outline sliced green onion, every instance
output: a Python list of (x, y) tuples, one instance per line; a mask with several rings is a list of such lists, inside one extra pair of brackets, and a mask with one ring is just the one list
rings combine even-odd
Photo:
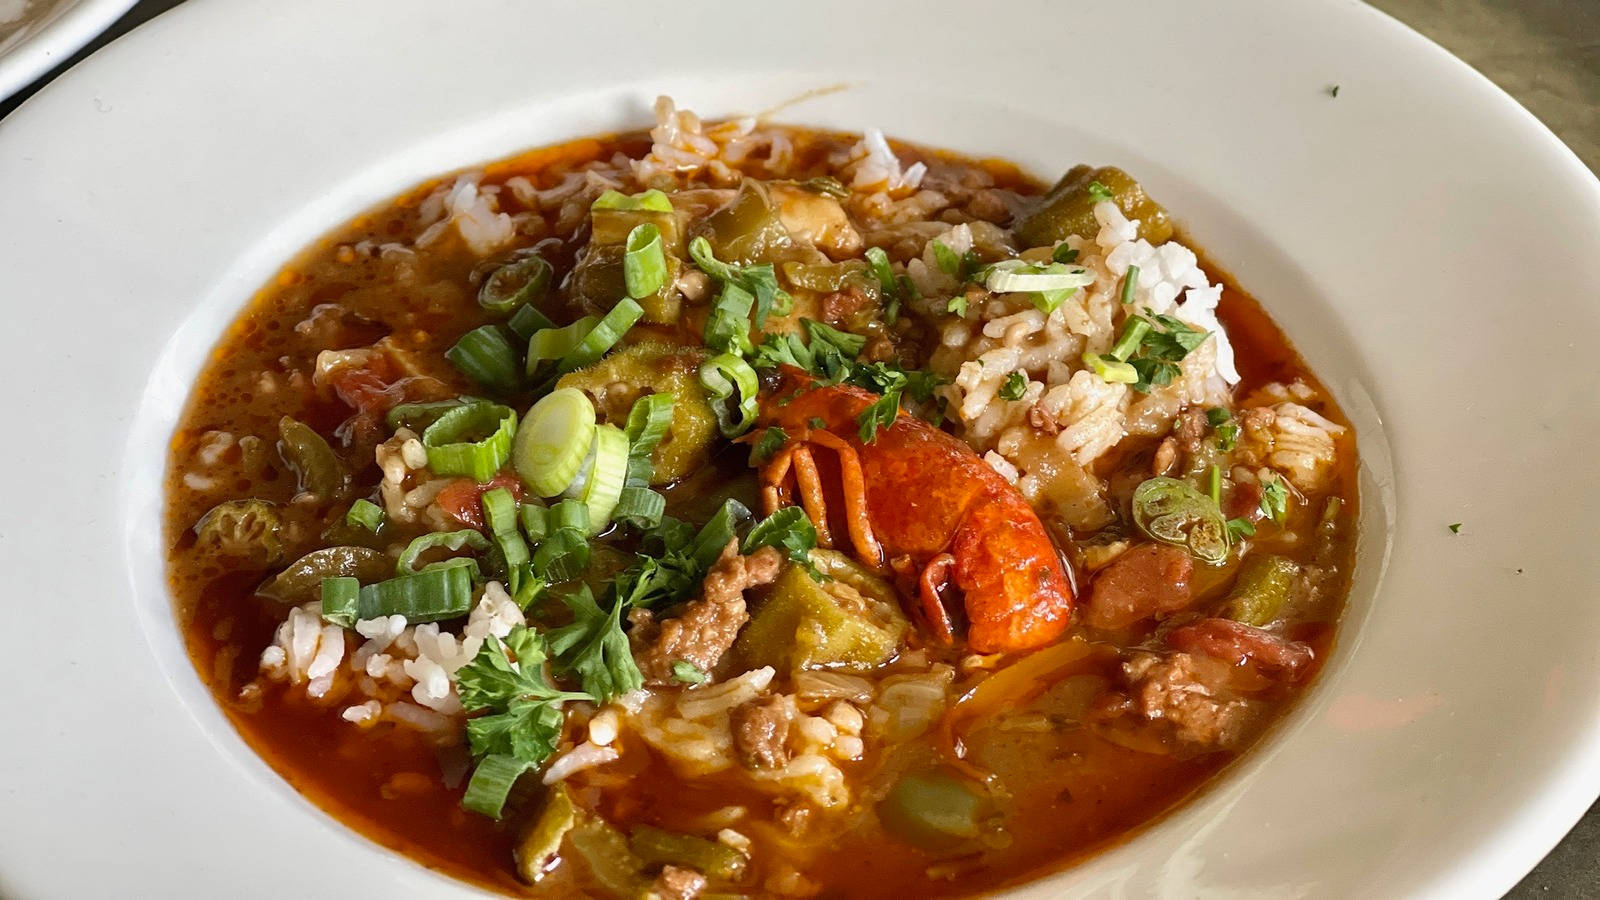
[(659, 524), (665, 511), (665, 498), (658, 492), (642, 486), (628, 486), (623, 489), (612, 515), (613, 519), (620, 522), (627, 522), (641, 529), (652, 528)]
[(867, 248), (864, 255), (873, 274), (879, 283), (880, 289), (885, 296), (896, 294), (897, 285), (891, 264), (885, 251), (877, 247)]
[(1221, 501), (1221, 470), (1219, 466), (1215, 465), (1210, 467), (1209, 476), (1209, 494), (1212, 501), (1220, 507)]
[(564, 360), (575, 352), (581, 342), (600, 321), (597, 317), (585, 316), (564, 327), (541, 329), (530, 336), (526, 359), (526, 371), (529, 376), (534, 375), (542, 362)]
[(1151, 323), (1142, 317), (1136, 316), (1130, 318), (1125, 322), (1123, 331), (1107, 355), (1118, 361), (1125, 362), (1137, 349), (1152, 329)]
[(507, 321), (507, 326), (517, 337), (526, 342), (537, 332), (543, 329), (555, 328), (554, 323), (533, 305), (525, 305), (518, 308)]
[(463, 397), (457, 399), (428, 402), (400, 404), (390, 409), (386, 416), (386, 424), (391, 431), (396, 431), (403, 427), (420, 433), (446, 413), (459, 407), (476, 403), (487, 402), (477, 398)]
[(484, 493), (480, 498), (485, 520), (493, 536), (495, 545), (499, 552), (513, 593), (522, 585), (522, 571), (530, 562), (530, 551), (518, 528), (517, 501), (507, 488), (496, 488)]
[(1138, 371), (1129, 363), (1092, 353), (1084, 353), (1082, 357), (1084, 364), (1098, 377), (1107, 382), (1133, 384), (1139, 381)]
[(546, 586), (544, 580), (533, 574), (531, 561), (511, 570), (510, 579), (512, 583), (510, 589), (513, 600), (519, 608), (526, 610)]
[(466, 614), (473, 604), (475, 562), (464, 558), (431, 565), (414, 574), (404, 575), (361, 588), (358, 619), (367, 619), (399, 614), (413, 624), (453, 618)]
[(1112, 191), (1100, 181), (1094, 179), (1088, 186), (1087, 190), (1091, 198), (1096, 202), (1102, 202), (1114, 199), (1114, 195)]
[(647, 454), (655, 448), (666, 434), (672, 422), (674, 409), (674, 397), (669, 393), (651, 393), (636, 400), (630, 410), (625, 429), (630, 445), (630, 452), (636, 454)]
[(523, 774), (536, 768), (536, 764), (507, 754), (489, 754), (480, 760), (469, 782), (462, 800), (462, 807), (499, 820), (512, 788)]
[(543, 298), (548, 289), (553, 273), (551, 265), (539, 255), (527, 255), (502, 265), (487, 277), (480, 287), (477, 298), (480, 306), (491, 312), (499, 314), (509, 313), (520, 305), (537, 302)]
[(584, 335), (572, 352), (562, 359), (558, 367), (559, 371), (568, 372), (596, 362), (612, 347), (618, 343), (626, 333), (643, 316), (643, 308), (631, 298), (623, 298)]
[(736, 437), (748, 430), (754, 423), (758, 409), (757, 396), (759, 385), (756, 373), (743, 358), (731, 353), (725, 353), (707, 361), (699, 370), (700, 382), (709, 394), (708, 399), (716, 415), (721, 432), (728, 437)]
[(555, 531), (542, 541), (533, 553), (532, 568), (549, 584), (558, 584), (580, 577), (587, 567), (590, 549), (587, 538), (578, 530), (562, 528)]
[(551, 514), (551, 531), (570, 530), (581, 532), (588, 532), (590, 525), (589, 511), (587, 505), (578, 500), (563, 500), (550, 508)]
[(1137, 265), (1129, 264), (1122, 285), (1120, 295), (1120, 304), (1125, 305), (1131, 304), (1134, 299), (1134, 292), (1138, 284), (1140, 269)]
[(657, 189), (651, 189), (641, 193), (630, 196), (615, 190), (608, 190), (603, 193), (593, 202), (591, 209), (642, 210), (673, 213), (673, 207), (667, 194)]
[(702, 569), (708, 568), (715, 563), (724, 548), (735, 536), (738, 525), (751, 517), (750, 511), (739, 501), (729, 498), (697, 534), (689, 548), (689, 554)]
[(534, 493), (543, 497), (555, 496), (565, 490), (578, 473), (594, 441), (596, 413), (593, 404), (585, 394), (574, 388), (560, 388), (544, 397), (530, 409), (516, 434), (512, 451), (512, 464), (517, 473)]
[(508, 488), (499, 487), (483, 493), (480, 498), (486, 523), (492, 534), (503, 534), (517, 529), (517, 500)]
[(1020, 292), (1039, 292), (1069, 290), (1092, 285), (1095, 276), (1082, 268), (1075, 269), (1059, 263), (1052, 263), (1042, 266), (1031, 265), (1021, 260), (1012, 259), (995, 263), (990, 269), (985, 281), (985, 287), (995, 293)]
[(704, 334), (704, 343), (712, 350), (723, 353), (750, 353), (752, 348), (750, 340), (750, 317), (755, 299), (753, 294), (734, 283), (728, 282), (724, 286), (707, 319)]
[(606, 424), (597, 426), (591, 465), (568, 489), (582, 501), (588, 512), (588, 532), (591, 536), (604, 530), (618, 502), (624, 486), (629, 460), (629, 445), (625, 433), (613, 425)]
[(479, 483), (491, 480), (510, 457), (513, 439), (518, 427), (516, 412), (508, 407), (485, 402), (466, 405), (447, 411), (423, 432), (421, 442), (426, 450), (429, 468), (437, 475), (466, 475)]
[(961, 263), (960, 256), (940, 240), (932, 240), (931, 245), (937, 266), (942, 273), (948, 276), (955, 277), (959, 271)]
[(468, 332), (444, 354), (457, 369), (477, 383), (506, 392), (515, 390), (521, 381), (516, 351), (502, 329), (494, 325), (485, 325)]
[(470, 529), (463, 529), (453, 532), (435, 532), (422, 535), (412, 540), (403, 551), (396, 564), (397, 575), (409, 575), (418, 573), (416, 562), (423, 553), (429, 550), (441, 548), (457, 552), (467, 548), (480, 552), (487, 551), (490, 546), (489, 542), (480, 532)]
[(359, 598), (361, 586), (357, 578), (351, 577), (327, 577), (322, 579), (321, 588), (322, 619), (344, 628), (353, 628), (359, 613)]
[(551, 509), (532, 503), (524, 503), (519, 510), (520, 523), (528, 541), (536, 543), (542, 539), (551, 532), (550, 517)]
[(648, 487), (653, 474), (652, 452), (665, 435), (671, 424), (674, 408), (674, 401), (671, 394), (656, 393), (640, 397), (631, 408), (625, 429), (630, 444), (625, 487)]
[(627, 236), (623, 263), (624, 279), (628, 296), (636, 300), (654, 294), (664, 286), (667, 278), (667, 265), (659, 228), (654, 223), (643, 223), (634, 227)]
[(385, 517), (384, 510), (367, 499), (358, 499), (352, 504), (345, 517), (346, 524), (355, 527), (363, 528), (371, 532), (376, 533), (382, 525)]

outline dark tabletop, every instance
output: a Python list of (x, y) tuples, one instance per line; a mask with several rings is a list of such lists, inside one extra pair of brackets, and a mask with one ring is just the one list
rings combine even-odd
[[(1554, 130), (1593, 170), (1600, 171), (1600, 0), (1372, 0), (1372, 4), (1414, 27), (1491, 78)], [(1600, 897), (1600, 806), (1598, 802), (1566, 837), (1522, 882), (1506, 895), (1509, 900), (1540, 898), (1583, 900)], [(140, 0), (133, 9), (81, 52), (11, 98), (0, 101), (0, 119), (13, 110), (33, 92), (105, 44), (184, 0)]]

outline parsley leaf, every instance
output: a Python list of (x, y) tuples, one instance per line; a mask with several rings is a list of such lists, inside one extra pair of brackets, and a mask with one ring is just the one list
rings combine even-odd
[(1288, 504), (1288, 492), (1280, 478), (1274, 477), (1267, 477), (1261, 482), (1262, 494), (1259, 504), (1260, 511), (1282, 526), (1287, 516)]
[(1052, 253), (1052, 261), (1064, 264), (1070, 264), (1076, 262), (1079, 255), (1079, 250), (1068, 246), (1063, 242), (1055, 247)]
[(586, 585), (561, 598), (574, 615), (574, 622), (549, 632), (548, 642), (559, 672), (577, 674), (587, 694), (602, 702), (641, 687), (644, 682), (633, 658), (628, 639), (621, 626), (621, 614), (625, 605), (620, 597), (614, 598), (609, 611), (600, 609)]
[(501, 754), (536, 764), (541, 763), (554, 753), (562, 733), (563, 713), (558, 703), (548, 701), (520, 700), (510, 701), (505, 711), (468, 719), (466, 730), (472, 755)]
[(1217, 427), (1215, 431), (1219, 449), (1225, 452), (1233, 450), (1237, 444), (1240, 428), (1237, 424), (1229, 423)]
[(842, 331), (819, 321), (807, 318), (801, 320), (814, 348), (818, 341), (832, 346), (851, 358), (858, 357), (865, 347), (867, 340), (866, 336)]
[(1232, 418), (1230, 411), (1224, 407), (1213, 407), (1206, 410), (1206, 418), (1209, 425), (1214, 428), (1230, 421)]
[(775, 425), (766, 429), (756, 441), (752, 447), (750, 460), (752, 464), (757, 465), (764, 463), (771, 458), (787, 443), (789, 436), (785, 430)]
[(762, 547), (771, 546), (780, 550), (792, 561), (805, 567), (815, 580), (821, 581), (821, 577), (810, 563), (810, 551), (817, 546), (817, 534), (813, 525), (801, 508), (792, 506), (780, 509), (752, 527), (745, 537), (740, 551), (747, 555)]
[[(519, 625), (510, 632), (504, 642), (492, 636), (487, 638), (476, 656), (455, 673), (458, 694), (463, 708), (470, 712), (487, 709), (503, 710), (514, 700), (559, 701), (569, 699), (592, 699), (589, 694), (560, 691), (547, 681), (542, 670), (546, 655), (546, 641), (541, 634)], [(508, 647), (515, 658), (507, 654)]]
[(947, 276), (956, 277), (961, 269), (961, 257), (940, 240), (932, 240), (931, 246), (936, 263), (940, 271)]
[(1240, 538), (1252, 536), (1256, 533), (1255, 525), (1247, 518), (1240, 518), (1227, 519), (1225, 525), (1226, 537), (1230, 544), (1237, 542)]
[(708, 676), (692, 663), (681, 659), (673, 662), (670, 668), (673, 679), (681, 684), (692, 685), (701, 684), (708, 680)]
[(1114, 194), (1110, 189), (1098, 180), (1090, 181), (1087, 189), (1090, 196), (1096, 203), (1114, 199)]
[(1028, 379), (1022, 371), (1013, 371), (1006, 378), (998, 392), (1000, 398), (1007, 401), (1020, 401), (1025, 394), (1028, 384)]
[(947, 302), (945, 311), (955, 314), (960, 317), (965, 318), (968, 307), (968, 301), (966, 295), (963, 293), (950, 298)]
[(793, 297), (780, 287), (772, 263), (739, 266), (717, 260), (709, 241), (702, 236), (691, 241), (688, 250), (696, 265), (702, 270), (725, 285), (736, 286), (754, 296), (754, 317), (757, 328), (763, 327), (769, 314), (775, 310), (781, 315), (792, 309)]
[(1448, 528), (1452, 534), (1457, 534), (1460, 532), (1463, 523), (1457, 523), (1449, 524)]

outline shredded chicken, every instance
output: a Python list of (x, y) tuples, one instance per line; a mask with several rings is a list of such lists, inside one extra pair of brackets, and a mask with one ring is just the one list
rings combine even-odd
[(709, 676), (734, 641), (749, 617), (743, 593), (750, 588), (772, 583), (781, 568), (782, 557), (773, 547), (764, 547), (749, 556), (741, 555), (735, 540), (730, 542), (703, 580), (701, 596), (687, 604), (680, 616), (660, 622), (658, 629), (644, 625), (636, 629), (636, 640), (646, 645), (636, 648), (636, 659), (647, 682), (652, 685), (676, 684), (672, 671), (673, 663), (686, 662)]

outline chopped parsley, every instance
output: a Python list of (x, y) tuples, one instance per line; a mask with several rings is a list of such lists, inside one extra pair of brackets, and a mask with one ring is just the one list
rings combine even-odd
[(1206, 411), (1207, 422), (1212, 428), (1217, 440), (1218, 448), (1225, 452), (1233, 450), (1236, 446), (1240, 428), (1233, 420), (1231, 412), (1223, 407), (1212, 407)]
[(1079, 250), (1070, 247), (1065, 243), (1061, 243), (1055, 247), (1052, 253), (1052, 260), (1057, 263), (1068, 264), (1075, 263), (1079, 255)]
[(931, 247), (939, 270), (947, 276), (957, 277), (961, 267), (961, 257), (940, 240), (932, 240)]
[(792, 308), (793, 298), (779, 286), (773, 265), (769, 263), (746, 266), (738, 266), (717, 260), (709, 241), (702, 236), (691, 241), (688, 250), (696, 265), (704, 272), (723, 284), (725, 290), (730, 286), (743, 290), (754, 297), (754, 317), (757, 328), (763, 327), (769, 314), (774, 311), (783, 316)]
[(1449, 524), (1448, 528), (1452, 534), (1457, 534), (1459, 533), (1463, 523), (1457, 523)]
[(1098, 180), (1090, 181), (1087, 189), (1090, 196), (1096, 203), (1114, 199), (1114, 193), (1106, 186)]
[(789, 506), (778, 510), (751, 528), (742, 542), (741, 551), (747, 555), (763, 547), (770, 546), (782, 551), (787, 558), (804, 567), (817, 582), (823, 579), (810, 562), (810, 553), (817, 545), (817, 532), (801, 507)]
[(827, 428), (827, 423), (821, 417), (811, 417), (807, 423), (810, 428), (819, 430)]
[(628, 605), (620, 596), (613, 596), (609, 611), (596, 604), (588, 585), (560, 598), (573, 614), (574, 622), (549, 632), (548, 643), (559, 673), (577, 675), (587, 694), (602, 701), (636, 690), (643, 685), (642, 676), (634, 660), (627, 636), (621, 625), (622, 609)]
[(1227, 520), (1225, 524), (1226, 537), (1230, 544), (1235, 543), (1241, 538), (1252, 536), (1256, 533), (1255, 525), (1247, 518), (1240, 517)]
[(1269, 476), (1261, 481), (1262, 493), (1259, 503), (1259, 509), (1266, 516), (1281, 525), (1286, 521), (1288, 507), (1288, 493), (1281, 479), (1273, 476)]
[(946, 311), (954, 314), (965, 319), (968, 307), (968, 301), (965, 294), (961, 293), (948, 299), (946, 306)]
[(1334, 84), (1329, 87), (1328, 92), (1331, 98), (1337, 98), (1339, 94), (1341, 86), (1338, 84)]
[(999, 390), (998, 395), (1001, 399), (1013, 402), (1021, 400), (1025, 394), (1028, 384), (1028, 377), (1022, 371), (1013, 371), (1006, 378)]
[(908, 392), (914, 399), (925, 402), (931, 398), (936, 381), (932, 373), (920, 370), (908, 371), (887, 363), (854, 364), (846, 380), (852, 384), (878, 393), (882, 396), (857, 417), (859, 439), (865, 443), (875, 442), (879, 428), (887, 429), (892, 426), (898, 413), (902, 395)]
[(787, 443), (789, 436), (785, 430), (775, 425), (764, 430), (752, 447), (751, 456), (751, 463), (757, 465), (764, 463), (770, 459)]
[(1123, 332), (1110, 352), (1111, 357), (1131, 364), (1139, 377), (1132, 387), (1143, 393), (1149, 393), (1153, 387), (1169, 384), (1181, 374), (1180, 362), (1209, 337), (1209, 332), (1194, 328), (1172, 316), (1156, 314), (1147, 308), (1144, 316), (1133, 315), (1125, 322)]
[(552, 755), (561, 735), (562, 718), (561, 705), (565, 700), (594, 700), (593, 694), (561, 691), (549, 683), (542, 672), (548, 649), (543, 635), (525, 626), (515, 626), (503, 641), (490, 635), (475, 657), (455, 673), (458, 694), (464, 711), (487, 713), (468, 720), (467, 737), (473, 755), (501, 754), (538, 765)]
[(690, 685), (697, 685), (705, 682), (709, 679), (706, 674), (693, 664), (685, 660), (680, 659), (674, 661), (671, 665), (671, 673), (674, 680), (681, 684)]

